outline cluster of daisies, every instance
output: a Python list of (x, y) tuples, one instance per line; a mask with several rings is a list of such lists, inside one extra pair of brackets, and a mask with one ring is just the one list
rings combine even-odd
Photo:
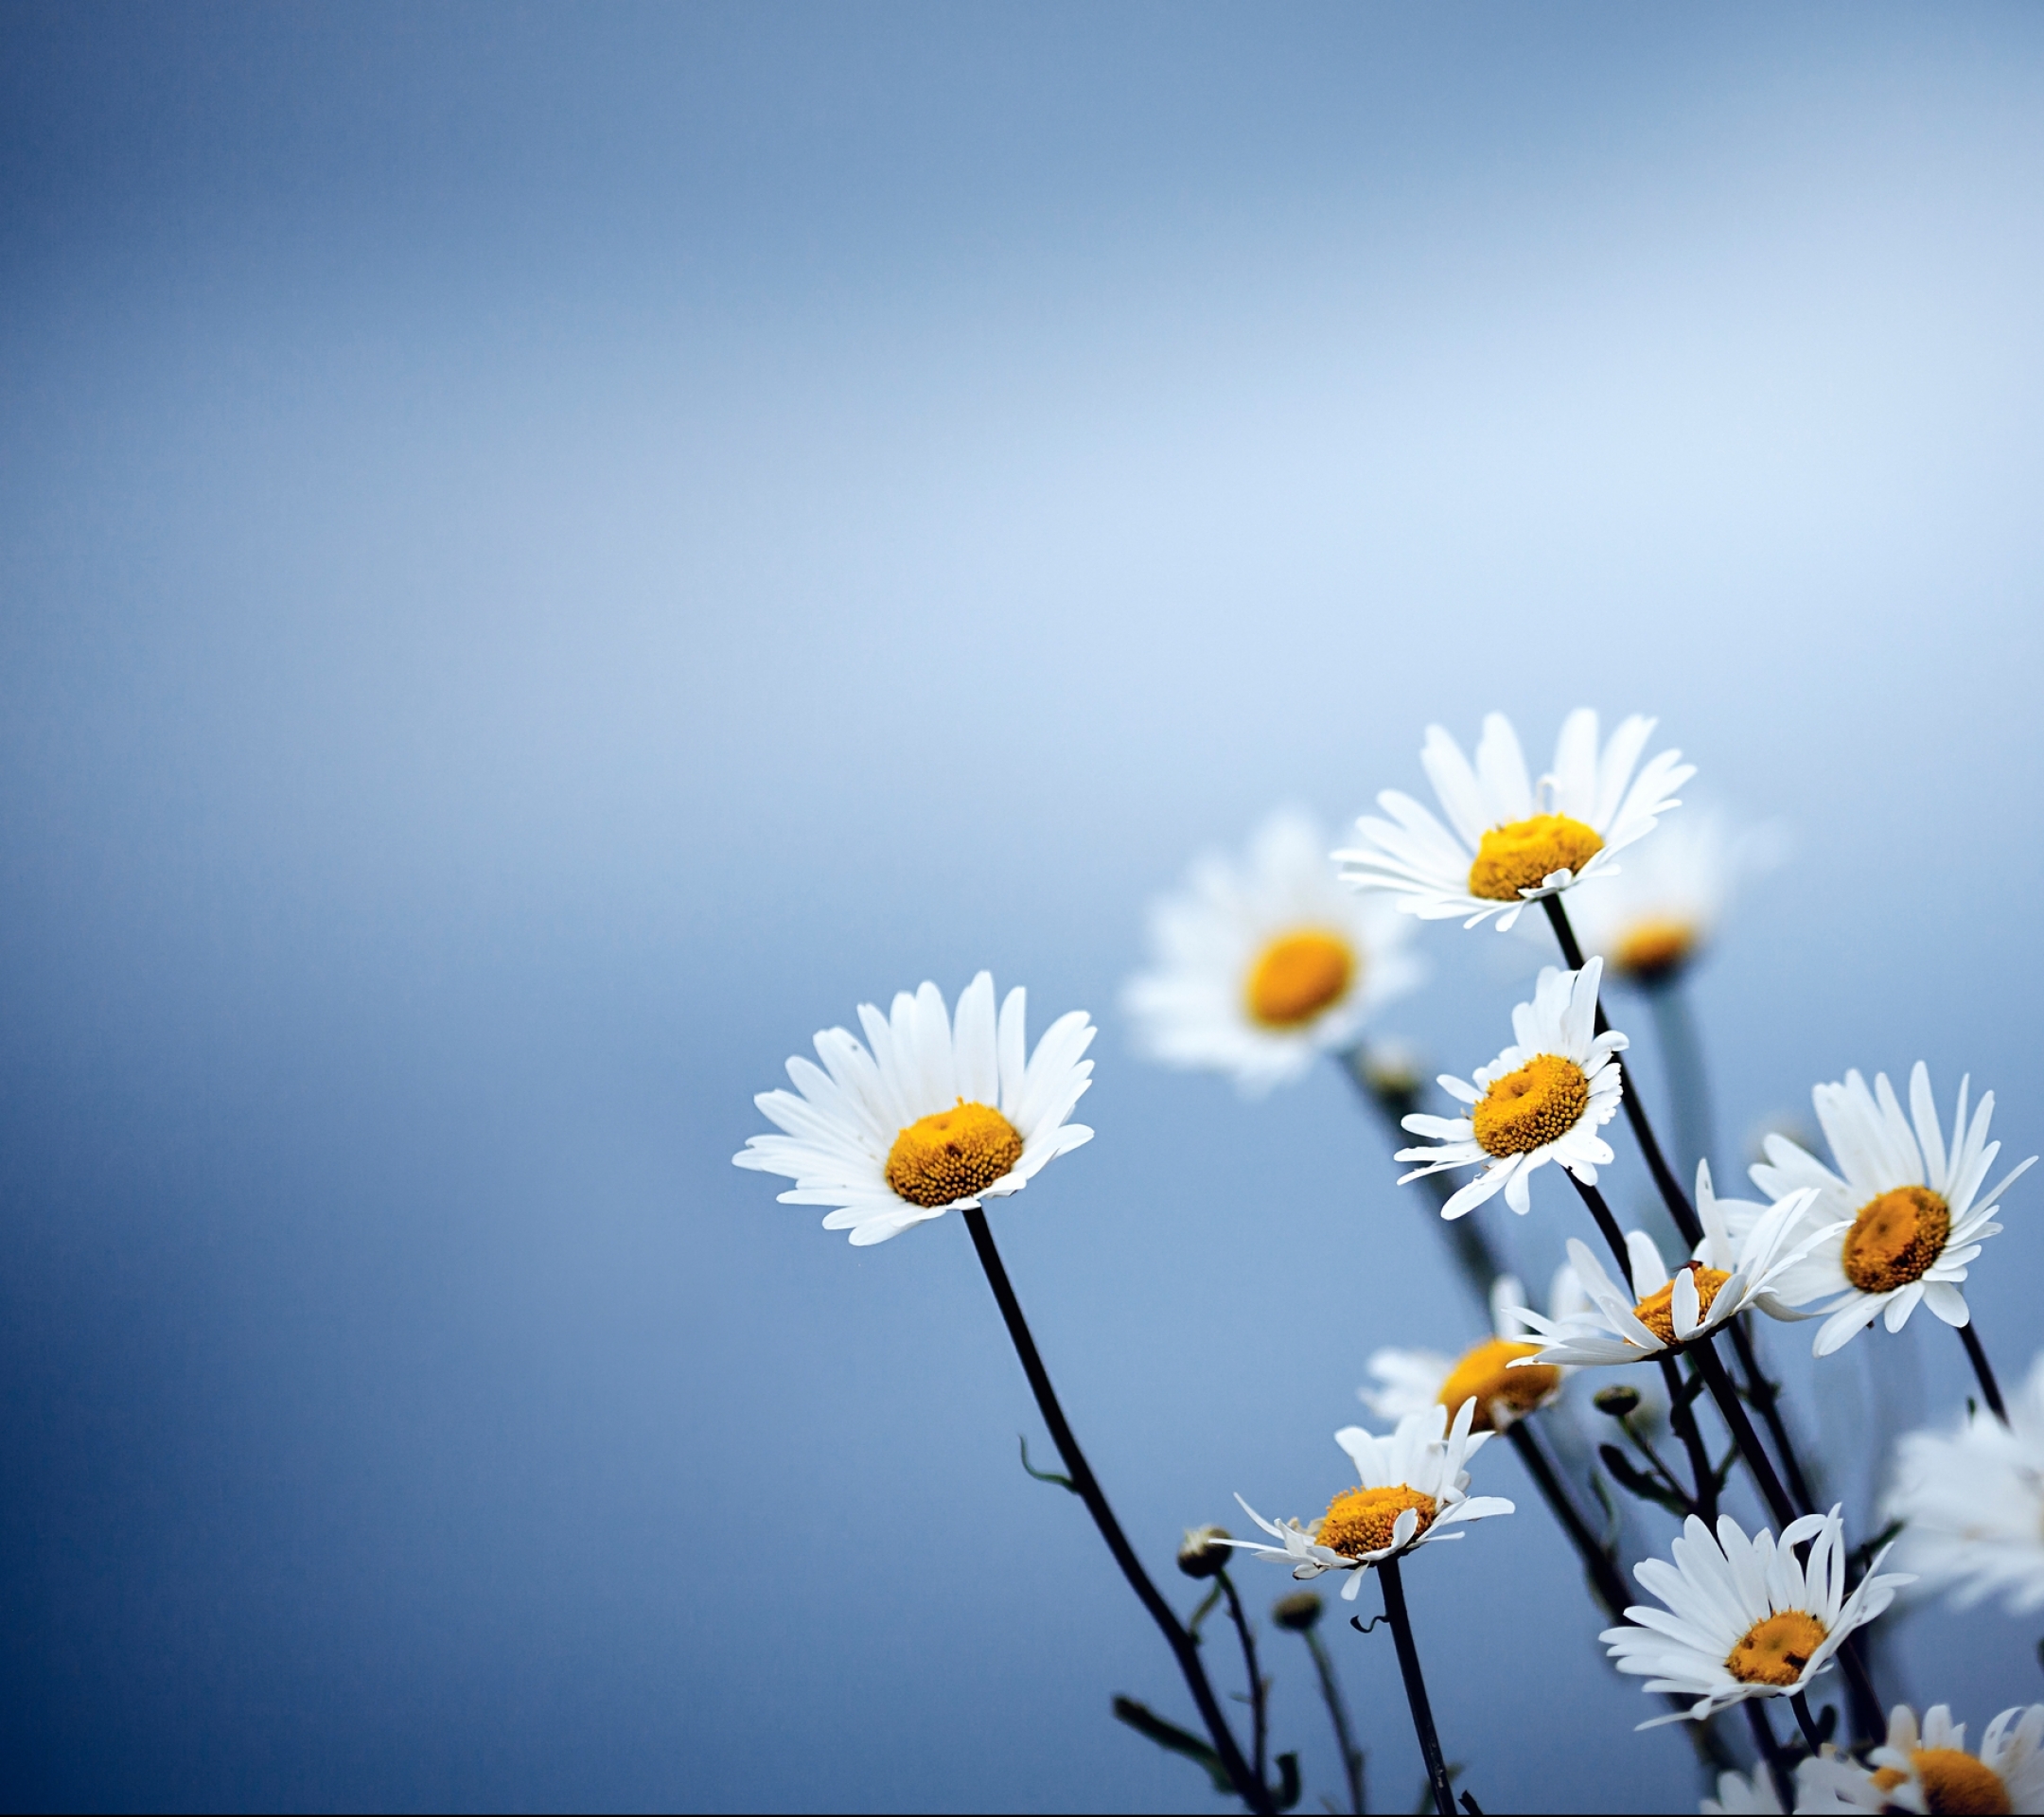
[[(1962, 1333), (1989, 1402), (1952, 1429), (1905, 1438), (1883, 1514), (1900, 1527), (1894, 1572), (1882, 1548), (1855, 1574), (1841, 1508), (1807, 1510), (1749, 1534), (1698, 1481), (1667, 1556), (1641, 1559), (1632, 1574), (1648, 1596), (1601, 1636), (1612, 1661), (1666, 1705), (1643, 1724), (1706, 1720), (1736, 1703), (1788, 1698), (1808, 1740), (1722, 1779), (1704, 1810), (2044, 1810), (2044, 1704), (2003, 1711), (1970, 1754), (1947, 1707), (1893, 1710), (1885, 1736), (1848, 1752), (1811, 1731), (1806, 1693), (1835, 1669), (1864, 1671), (1847, 1642), (1912, 1583), (2027, 1611), (2044, 1606), (2044, 1357), (2004, 1409), (1971, 1322), (1964, 1283), (1992, 1236), (2003, 1194), (2035, 1157), (1998, 1173), (1992, 1098), (1962, 1080), (1948, 1126), (1920, 1062), (1902, 1099), (1884, 1073), (1816, 1085), (1812, 1101), (1829, 1161), (1778, 1134), (1750, 1173), (1759, 1199), (1719, 1199), (1700, 1160), (1680, 1211), (1696, 1242), (1674, 1264), (1644, 1230), (1617, 1231), (1597, 1191), (1612, 1130), (1626, 1104), (1626, 1034), (1609, 1026), (1599, 1002), (1607, 977), (1665, 992), (1710, 947), (1737, 877), (1763, 862), (1771, 841), (1668, 817), (1694, 768), (1672, 749), (1647, 758), (1654, 722), (1634, 715), (1604, 738), (1588, 709), (1563, 722), (1550, 768), (1536, 778), (1507, 718), (1487, 717), (1472, 761), (1444, 730), (1429, 728), (1419, 758), (1441, 812), (1391, 789), (1339, 852), (1306, 815), (1279, 814), (1256, 834), (1242, 861), (1208, 857), (1153, 918), (1154, 964), (1123, 997), (1142, 1048), (1158, 1061), (1219, 1071), (1260, 1095), (1330, 1056), (1365, 1079), (1377, 1013), (1423, 980), (1412, 936), (1419, 920), (1511, 929), (1537, 904), (1571, 962), (1542, 970), (1501, 1052), (1466, 1077), (1439, 1077), (1453, 1114), (1404, 1110), (1403, 1182), (1428, 1181), (1449, 1221), (1497, 1199), (1525, 1216), (1535, 1176), (1552, 1161), (1595, 1212), (1609, 1256), (1573, 1236), (1542, 1310), (1509, 1275), (1488, 1281), (1493, 1331), (1467, 1352), (1379, 1350), (1361, 1398), (1388, 1433), (1348, 1426), (1334, 1436), (1356, 1474), (1313, 1520), (1271, 1520), (1242, 1503), (1262, 1540), (1213, 1539), (1311, 1579), (1335, 1572), (1352, 1599), (1369, 1573), (1514, 1507), (1469, 1488), (1483, 1445), (1556, 1403), (1574, 1373), (1653, 1364), (1669, 1385), (1718, 1370), (1717, 1337), (1746, 1343), (1740, 1316), (1818, 1321), (1813, 1353), (1828, 1357), (1877, 1323), (1899, 1332), (1919, 1306)], [(792, 1179), (784, 1202), (828, 1207), (823, 1223), (862, 1245), (1016, 1192), (1093, 1132), (1070, 1120), (1090, 1081), (1093, 1023), (1075, 1010), (1028, 1047), (1022, 989), (1000, 998), (982, 972), (949, 1009), (933, 983), (857, 1012), (863, 1036), (830, 1028), (757, 1104), (780, 1133), (753, 1137), (736, 1163)]]

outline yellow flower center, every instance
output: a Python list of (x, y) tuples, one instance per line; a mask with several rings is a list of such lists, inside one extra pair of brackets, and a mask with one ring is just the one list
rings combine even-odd
[(1291, 1029), (1309, 1022), (1347, 995), (1359, 966), (1354, 948), (1341, 936), (1327, 929), (1305, 927), (1280, 934), (1264, 947), (1249, 973), (1244, 989), (1248, 1011), (1254, 1020), (1269, 1028)]
[(1904, 1186), (1880, 1194), (1860, 1209), (1843, 1242), (1841, 1264), (1849, 1281), (1863, 1293), (1887, 1293), (1919, 1279), (1935, 1262), (1948, 1240), (1951, 1220), (1945, 1198), (1922, 1187)]
[(1415, 1538), (1428, 1528), (1438, 1510), (1435, 1499), (1401, 1484), (1393, 1487), (1354, 1489), (1336, 1495), (1313, 1533), (1317, 1543), (1353, 1559), (1391, 1546), (1398, 1517), (1408, 1508), (1416, 1510), (1418, 1516)]
[(1521, 889), (1539, 887), (1552, 873), (1565, 869), (1579, 873), (1583, 865), (1603, 847), (1604, 840), (1593, 828), (1565, 815), (1544, 814), (1483, 832), (1468, 885), (1472, 895), (1489, 900), (1519, 902)]
[[(2005, 1783), (1998, 1773), (1971, 1755), (1956, 1749), (1922, 1749), (1912, 1752), (1911, 1761), (1929, 1812), (1961, 1817), (2001, 1817), (2015, 1808)], [(1908, 1775), (1898, 1769), (1884, 1766), (1871, 1776), (1876, 1789), (1885, 1793), (1901, 1785)]]
[(1642, 981), (1653, 982), (1671, 975), (1693, 954), (1699, 932), (1693, 924), (1676, 917), (1648, 916), (1630, 924), (1618, 940), (1612, 962), (1619, 973)]
[(899, 1197), (923, 1208), (936, 1208), (984, 1190), (1007, 1173), (1023, 1153), (1023, 1140), (1001, 1113), (982, 1103), (960, 1100), (953, 1109), (925, 1116), (898, 1133), (885, 1166), (885, 1181)]
[(1529, 1152), (1567, 1134), (1589, 1107), (1589, 1080), (1576, 1064), (1558, 1055), (1541, 1054), (1489, 1085), (1486, 1097), (1471, 1109), (1476, 1140), (1489, 1154), (1501, 1157)]
[(1471, 1427), (1478, 1432), (1498, 1429), (1493, 1408), (1502, 1406), (1509, 1425), (1511, 1419), (1532, 1411), (1559, 1387), (1561, 1378), (1559, 1367), (1545, 1364), (1513, 1368), (1513, 1359), (1537, 1355), (1538, 1346), (1493, 1338), (1476, 1346), (1458, 1361), (1443, 1385), (1437, 1399), (1454, 1416), (1465, 1401), (1474, 1399), (1478, 1404)]
[(1773, 1614), (1753, 1626), (1735, 1647), (1726, 1661), (1727, 1670), (1740, 1682), (1787, 1687), (1796, 1685), (1828, 1632), (1824, 1626), (1809, 1614), (1792, 1610)]
[[(1672, 1311), (1672, 1299), (1675, 1281), (1672, 1278), (1667, 1284), (1638, 1301), (1634, 1313), (1665, 1345), (1676, 1342)], [(1713, 1269), (1695, 1261), (1684, 1265), (1694, 1278), (1699, 1302), (1700, 1317), (1708, 1312), (1720, 1289), (1730, 1278), (1729, 1272)]]

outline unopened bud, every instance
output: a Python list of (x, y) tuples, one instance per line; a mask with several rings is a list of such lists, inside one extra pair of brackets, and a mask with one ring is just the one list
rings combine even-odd
[(1639, 1406), (1641, 1398), (1637, 1389), (1623, 1384), (1609, 1386), (1597, 1391), (1593, 1398), (1593, 1403), (1601, 1412), (1614, 1419), (1623, 1420), (1632, 1414)]
[(1183, 1574), (1194, 1579), (1211, 1579), (1217, 1575), (1227, 1565), (1230, 1549), (1225, 1543), (1230, 1536), (1225, 1528), (1209, 1525), (1187, 1530), (1177, 1555), (1177, 1566)]
[(1310, 1591), (1303, 1591), (1282, 1597), (1272, 1606), (1271, 1616), (1276, 1626), (1290, 1632), (1304, 1633), (1314, 1628), (1322, 1614), (1323, 1604), (1321, 1596)]

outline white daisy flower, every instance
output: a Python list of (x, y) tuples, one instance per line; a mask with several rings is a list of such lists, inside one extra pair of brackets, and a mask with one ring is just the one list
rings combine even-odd
[(1716, 937), (1736, 882), (1774, 862), (1782, 841), (1776, 828), (1758, 828), (1735, 837), (1721, 817), (1691, 811), (1672, 821), (1600, 885), (1571, 902), (1571, 920), (1583, 953), (1604, 956), (1613, 978), (1643, 985), (1658, 984), (1678, 976), (1705, 951)]
[(1663, 751), (1631, 776), (1655, 722), (1634, 714), (1624, 721), (1599, 753), (1597, 714), (1579, 708), (1563, 722), (1551, 772), (1532, 782), (1515, 731), (1503, 714), (1487, 715), (1473, 769), (1446, 730), (1430, 725), (1420, 759), (1450, 824), (1445, 827), (1428, 809), (1398, 790), (1383, 790), (1377, 799), (1390, 820), (1365, 816), (1356, 823), (1366, 844), (1335, 853), (1344, 879), (1359, 890), (1389, 891), (1400, 909), (1427, 920), (1462, 916), (1467, 927), (1497, 915), (1500, 930), (1511, 928), (1525, 904), (1615, 869), (1612, 856), (1653, 830), (1660, 815), (1680, 804), (1671, 794), (1695, 772), (1675, 750)]
[[(1455, 1358), (1433, 1351), (1386, 1348), (1373, 1353), (1366, 1366), (1379, 1385), (1358, 1388), (1359, 1399), (1381, 1418), (1396, 1420), (1437, 1406), (1454, 1414), (1467, 1400), (1475, 1403), (1474, 1431), (1501, 1431), (1558, 1398), (1568, 1369), (1531, 1363), (1539, 1347), (1519, 1340), (1515, 1315), (1527, 1305), (1523, 1286), (1514, 1276), (1500, 1276), (1489, 1290), (1494, 1334)], [(1556, 1274), (1550, 1298), (1554, 1317), (1565, 1317), (1586, 1303), (1573, 1268), (1565, 1265)]]
[(1700, 1808), (1702, 1817), (1785, 1817), (1770, 1771), (1764, 1764), (1755, 1768), (1751, 1775), (1729, 1771), (1718, 1775), (1716, 1798), (1702, 1798)]
[(1859, 1072), (1813, 1089), (1814, 1106), (1842, 1179), (1785, 1136), (1768, 1136), (1765, 1161), (1752, 1167), (1752, 1179), (1773, 1199), (1810, 1187), (1819, 1192), (1812, 1216), (1834, 1226), (1777, 1291), (1791, 1305), (1834, 1295), (1821, 1310), (1831, 1314), (1816, 1334), (1814, 1354), (1829, 1355), (1881, 1315), (1890, 1332), (1900, 1331), (1920, 1301), (1947, 1324), (1963, 1328), (1970, 1317), (1960, 1285), (1984, 1242), (2002, 1227), (1991, 1220), (2000, 1195), (2036, 1158), (2025, 1159), (1984, 1193), (1980, 1188), (2000, 1147), (1986, 1140), (1994, 1094), (1984, 1093), (1968, 1124), (1966, 1110), (1968, 1080), (1962, 1080), (1949, 1146), (1943, 1138), (1925, 1064), (1918, 1061), (1910, 1077), (1913, 1130), (1884, 1073), (1870, 1093)]
[(1442, 1209), (1444, 1218), (1457, 1219), (1503, 1190), (1511, 1210), (1524, 1215), (1529, 1208), (1529, 1175), (1552, 1159), (1587, 1184), (1596, 1184), (1596, 1168), (1614, 1159), (1613, 1151), (1595, 1131), (1618, 1113), (1622, 1091), (1621, 1068), (1614, 1057), (1629, 1042), (1618, 1032), (1594, 1032), (1601, 961), (1592, 960), (1579, 973), (1543, 967), (1537, 980), (1534, 999), (1513, 1010), (1515, 1043), (1474, 1074), (1474, 1085), (1445, 1074), (1437, 1082), (1447, 1093), (1471, 1107), (1468, 1116), (1453, 1119), (1415, 1113), (1402, 1120), (1407, 1132), (1435, 1138), (1439, 1147), (1401, 1149), (1395, 1159), (1428, 1163), (1401, 1177), (1401, 1184), (1443, 1171), (1482, 1163), (1485, 1172), (1454, 1194)]
[(1797, 1316), (1776, 1295), (1775, 1286), (1824, 1232), (1809, 1229), (1806, 1218), (1815, 1193), (1806, 1190), (1771, 1208), (1741, 1244), (1735, 1244), (1714, 1200), (1699, 1195), (1705, 1235), (1695, 1257), (1671, 1276), (1650, 1236), (1637, 1229), (1626, 1233), (1630, 1291), (1613, 1282), (1594, 1252), (1578, 1239), (1570, 1239), (1566, 1250), (1589, 1303), (1588, 1310), (1565, 1318), (1548, 1318), (1524, 1308), (1515, 1313), (1512, 1335), (1534, 1346), (1535, 1360), (1542, 1365), (1622, 1366), (1645, 1361), (1707, 1337), (1751, 1306), (1781, 1318)]
[(1464, 1537), (1449, 1528), (1491, 1516), (1513, 1513), (1514, 1504), (1500, 1497), (1468, 1497), (1466, 1461), (1489, 1437), (1471, 1430), (1477, 1403), (1466, 1400), (1450, 1427), (1446, 1409), (1437, 1405), (1407, 1415), (1389, 1437), (1376, 1437), (1357, 1427), (1346, 1427), (1334, 1436), (1356, 1468), (1361, 1486), (1336, 1494), (1325, 1515), (1303, 1526), (1295, 1518), (1281, 1525), (1266, 1521), (1238, 1494), (1238, 1501), (1258, 1526), (1279, 1543), (1275, 1545), (1247, 1541), (1229, 1542), (1239, 1549), (1292, 1564), (1295, 1579), (1309, 1579), (1332, 1570), (1349, 1574), (1341, 1596), (1353, 1600), (1368, 1567), (1434, 1541)]
[[(1877, 1575), (1885, 1549), (1849, 1596), (1845, 1593), (1846, 1549), (1840, 1511), (1802, 1516), (1785, 1528), (1779, 1544), (1766, 1529), (1750, 1538), (1730, 1516), (1720, 1516), (1716, 1534), (1693, 1514), (1672, 1548), (1673, 1563), (1651, 1558), (1634, 1567), (1638, 1581), (1667, 1607), (1630, 1606), (1627, 1623), (1600, 1634), (1620, 1672), (1647, 1677), (1646, 1691), (1697, 1699), (1688, 1711), (1648, 1720), (1641, 1730), (1685, 1719), (1700, 1720), (1747, 1698), (1791, 1696), (1829, 1669), (1836, 1650), (1850, 1632), (1885, 1612), (1898, 1587), (1913, 1580), (1904, 1574)], [(1798, 1561), (1792, 1547), (1809, 1542), (1807, 1563)]]
[(1983, 1408), (1975, 1410), (1951, 1433), (1921, 1431), (1903, 1436), (1897, 1446), (1895, 1484), (1883, 1508), (1884, 1516), (1907, 1523), (1898, 1544), (1898, 1561), (1919, 1574), (1927, 1590), (1953, 1592), (1961, 1608), (1998, 1596), (2012, 1614), (2027, 1614), (2044, 1606), (2044, 1355), (2037, 1357), (2018, 1393), (2009, 1398), (2007, 1424)]
[(1798, 1810), (2018, 1813), (2044, 1813), (2044, 1703), (2005, 1709), (1987, 1726), (1978, 1756), (1965, 1750), (1965, 1725), (1952, 1722), (1948, 1705), (1929, 1708), (1920, 1726), (1912, 1708), (1899, 1704), (1892, 1711), (1885, 1744), (1872, 1752), (1865, 1767), (1833, 1755), (1804, 1764), (1799, 1778), (1806, 1797), (1799, 1796)]
[(875, 1244), (918, 1223), (1020, 1191), (1049, 1160), (1091, 1139), (1093, 1130), (1066, 1120), (1090, 1084), (1092, 1062), (1083, 1058), (1096, 1032), (1084, 1012), (1073, 1011), (1055, 1020), (1025, 1061), (1025, 991), (1013, 988), (996, 1014), (993, 978), (982, 970), (960, 997), (955, 1026), (934, 983), (895, 995), (890, 1017), (869, 1003), (857, 1010), (872, 1051), (842, 1027), (821, 1031), (814, 1039), (821, 1068), (799, 1055), (786, 1062), (796, 1090), (760, 1093), (754, 1103), (785, 1134), (752, 1137), (733, 1160), (739, 1166), (792, 1177), (797, 1187), (779, 1195), (782, 1203), (831, 1206), (822, 1227), (849, 1229), (853, 1244)]
[(1242, 866), (1214, 856), (1195, 866), (1185, 891), (1157, 903), (1151, 921), (1154, 968), (1130, 981), (1123, 997), (1148, 1056), (1173, 1065), (1224, 1071), (1246, 1092), (1260, 1092), (1300, 1076), (1319, 1054), (1353, 1047), (1366, 1020), (1383, 1004), (1418, 983), (1424, 967), (1407, 949), (1412, 925), (1381, 898), (1360, 897), (1341, 885), (1328, 858), (1325, 834), (1309, 816), (1282, 811), (1257, 830)]

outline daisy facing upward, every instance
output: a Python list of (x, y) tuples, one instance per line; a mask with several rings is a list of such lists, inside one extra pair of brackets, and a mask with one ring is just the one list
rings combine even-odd
[(1653, 830), (1660, 815), (1680, 804), (1671, 794), (1696, 772), (1676, 750), (1662, 751), (1632, 776), (1655, 722), (1636, 714), (1624, 720), (1600, 751), (1595, 711), (1578, 708), (1562, 725), (1552, 769), (1534, 784), (1510, 720), (1496, 712), (1486, 716), (1473, 767), (1444, 728), (1429, 726), (1420, 758), (1449, 825), (1402, 791), (1385, 790), (1377, 799), (1388, 820), (1366, 816), (1356, 822), (1363, 844), (1335, 854), (1345, 880), (1360, 891), (1388, 892), (1401, 909), (1427, 920), (1462, 917), (1467, 927), (1495, 916), (1500, 930), (1511, 928), (1526, 902), (1561, 891), (1614, 868), (1613, 855)]
[(1401, 1184), (1447, 1170), (1481, 1165), (1483, 1172), (1448, 1199), (1441, 1215), (1456, 1219), (1503, 1191), (1512, 1210), (1523, 1215), (1530, 1209), (1529, 1176), (1551, 1160), (1559, 1164), (1586, 1185), (1595, 1186), (1598, 1167), (1612, 1162), (1613, 1151), (1596, 1132), (1617, 1113), (1623, 1087), (1617, 1055), (1629, 1042), (1616, 1031), (1594, 1033), (1601, 961), (1593, 961), (1578, 973), (1542, 968), (1533, 1000), (1513, 1010), (1515, 1043), (1475, 1073), (1473, 1085), (1446, 1074), (1437, 1081), (1444, 1090), (1470, 1107), (1467, 1116), (1452, 1119), (1417, 1113), (1403, 1120), (1407, 1132), (1434, 1138), (1437, 1146), (1401, 1149), (1397, 1160), (1424, 1163), (1401, 1177)]
[(1259, 1093), (1301, 1076), (1319, 1055), (1354, 1047), (1369, 1016), (1419, 981), (1423, 967), (1408, 949), (1412, 924), (1383, 898), (1360, 897), (1336, 880), (1321, 828), (1305, 814), (1280, 811), (1259, 827), (1242, 865), (1215, 856), (1196, 864), (1183, 891), (1158, 903), (1152, 912), (1153, 968), (1131, 980), (1123, 996), (1146, 1054), (1168, 1064), (1226, 1072), (1245, 1093)]

